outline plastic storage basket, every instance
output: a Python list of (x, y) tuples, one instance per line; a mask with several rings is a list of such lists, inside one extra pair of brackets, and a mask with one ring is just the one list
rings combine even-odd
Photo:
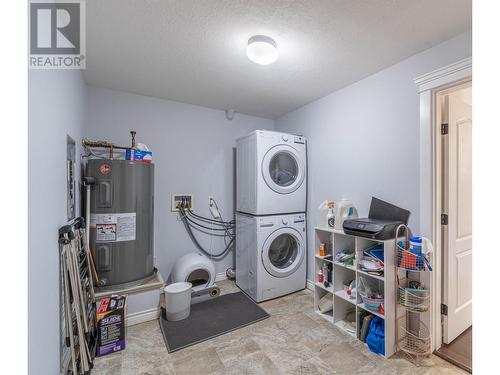
[(360, 292), (359, 293), (364, 304), (366, 309), (373, 311), (378, 311), (380, 307), (384, 302), (384, 298), (376, 298), (368, 297), (367, 293)]

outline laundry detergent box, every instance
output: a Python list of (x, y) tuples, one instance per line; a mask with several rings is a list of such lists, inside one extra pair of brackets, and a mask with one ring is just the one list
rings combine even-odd
[(125, 323), (126, 313), (126, 296), (122, 295), (113, 295), (99, 301), (96, 315), (98, 332), (97, 337), (97, 341), (96, 356), (101, 356), (119, 351), (125, 349), (125, 343), (126, 327)]
[(152, 163), (152, 152), (150, 151), (146, 151), (137, 149), (133, 149), (130, 148), (126, 149), (126, 154), (125, 156), (126, 160), (130, 160), (143, 162), (148, 163)]

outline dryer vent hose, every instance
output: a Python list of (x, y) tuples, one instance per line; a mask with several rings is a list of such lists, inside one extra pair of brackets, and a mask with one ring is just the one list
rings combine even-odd
[(195, 245), (200, 251), (206, 255), (211, 258), (221, 259), (226, 256), (233, 246), (234, 238), (231, 238), (225, 249), (215, 254), (211, 253), (202, 247), (194, 234), (192, 230), (191, 225), (184, 210), (180, 208), (181, 214), (181, 219), (184, 225), (189, 236)]

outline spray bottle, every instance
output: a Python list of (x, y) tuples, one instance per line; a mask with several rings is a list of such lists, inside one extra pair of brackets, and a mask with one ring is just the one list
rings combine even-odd
[(328, 227), (333, 228), (334, 228), (335, 222), (335, 203), (333, 202), (329, 202), (328, 204), (328, 208), (329, 210), (327, 214), (327, 219)]

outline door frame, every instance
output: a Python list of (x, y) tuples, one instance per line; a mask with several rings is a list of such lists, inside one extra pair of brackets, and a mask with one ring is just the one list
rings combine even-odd
[(413, 80), (417, 86), (420, 99), (420, 203), (420, 233), (431, 240), (434, 246), (433, 263), (433, 271), (431, 275), (431, 317), (430, 321), (431, 339), (431, 348), (433, 352), (442, 346), (441, 308), (442, 294), (441, 281), (443, 264), (441, 226), (440, 220), (442, 203), (441, 199), (442, 181), (442, 165), (440, 117), (441, 117), (440, 108), (437, 98), (439, 93), (450, 88), (472, 82), (472, 57), (457, 62), (417, 77)]

